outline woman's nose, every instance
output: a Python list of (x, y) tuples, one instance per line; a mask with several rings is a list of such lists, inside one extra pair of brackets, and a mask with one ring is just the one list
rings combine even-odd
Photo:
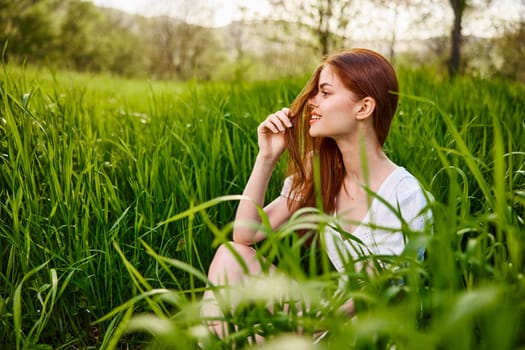
[(316, 96), (318, 95), (313, 95), (315, 96), (310, 97), (308, 101), (309, 106), (313, 108), (319, 107), (318, 106), (316, 102)]

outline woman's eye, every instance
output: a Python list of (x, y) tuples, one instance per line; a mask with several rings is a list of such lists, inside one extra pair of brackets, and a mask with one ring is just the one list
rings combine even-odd
[(324, 96), (328, 95), (329, 94), (325, 91), (321, 91), (321, 95)]

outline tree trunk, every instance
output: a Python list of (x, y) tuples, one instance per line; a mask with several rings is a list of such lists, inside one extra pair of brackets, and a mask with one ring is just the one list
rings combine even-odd
[(317, 34), (321, 51), (322, 56), (324, 57), (329, 54), (330, 48), (330, 39), (332, 35), (329, 22), (332, 16), (331, 10), (332, 2), (333, 1), (329, 0), (325, 3), (320, 2), (318, 10), (319, 14), (318, 25), (318, 32)]
[(394, 11), (394, 21), (391, 39), (390, 38), (389, 53), (389, 59), (392, 65), (393, 63), (394, 65), (395, 53), (395, 48), (397, 28), (398, 17), (399, 9), (397, 2), (393, 5), (395, 6)]
[(459, 73), (459, 71), (461, 60), (461, 46), (462, 32), (461, 34), (462, 26), (462, 18), (464, 10), (466, 7), (466, 0), (450, 0), (450, 3), (453, 10), (454, 16), (454, 20), (453, 27), (451, 33), (451, 48), (450, 57), (448, 63), (448, 70), (449, 76), (453, 77)]

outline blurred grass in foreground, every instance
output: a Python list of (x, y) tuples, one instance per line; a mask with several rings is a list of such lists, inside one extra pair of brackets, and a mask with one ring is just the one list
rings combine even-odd
[[(257, 249), (272, 262), (276, 262), (287, 275), (246, 286), (244, 304), (226, 317), (228, 324), (240, 330), (222, 341), (207, 335), (197, 312), (207, 268), (217, 244), (228, 240), (237, 199), (223, 196), (241, 193), (256, 152), (256, 125), (269, 113), (290, 103), (306, 79), (253, 83), (166, 83), (122, 80), (110, 77), (27, 71), (3, 65), (0, 81), (0, 254), (0, 343), (13, 348), (106, 348), (135, 347), (193, 349), (199, 341), (208, 348), (243, 348), (259, 333), (267, 336), (262, 348), (288, 348), (290, 343), (302, 348), (395, 348), (513, 349), (525, 346), (524, 328), (525, 304), (524, 260), (525, 174), (525, 86), (465, 78), (447, 82), (430, 71), (400, 71), (401, 93), (400, 106), (385, 148), (392, 159), (415, 174), (436, 199), (434, 234), (416, 234), (402, 257), (382, 257), (398, 268), (373, 277), (351, 272), (344, 294), (358, 300), (359, 315), (351, 320), (337, 311), (343, 297), (321, 302), (337, 288), (337, 276), (321, 252), (304, 250), (295, 230), (313, 225), (303, 217), (270, 234)], [(254, 299), (255, 291), (276, 291), (278, 286), (285, 295), (310, 302), (311, 312), (284, 311), (273, 293), (261, 293)], [(278, 194), (286, 165), (281, 163), (269, 189), (268, 197)], [(426, 246), (428, 256), (422, 263), (414, 259), (414, 247)], [(313, 344), (311, 334), (320, 329), (331, 330), (319, 344)], [(326, 222), (326, 216), (315, 211), (309, 214), (312, 221)], [(273, 313), (267, 312), (267, 303), (275, 304)], [(294, 335), (298, 327), (304, 330), (302, 335)]]

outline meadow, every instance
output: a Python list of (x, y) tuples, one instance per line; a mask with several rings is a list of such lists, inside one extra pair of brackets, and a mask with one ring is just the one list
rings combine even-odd
[[(463, 77), (450, 80), (429, 69), (399, 69), (400, 103), (385, 149), (394, 161), (410, 170), (433, 196), (434, 230), (411, 236), (406, 250), (400, 257), (379, 257), (394, 267), (374, 276), (350, 271), (343, 295), (333, 297), (339, 278), (316, 243), (306, 248), (296, 231), (321, 227), (329, 219), (314, 207), (275, 232), (262, 225), (269, 237), (256, 248), (285, 273), (255, 281), (240, 291), (241, 305), (223, 316), (231, 334), (222, 340), (209, 335), (198, 312), (200, 297), (206, 285), (205, 272), (218, 244), (229, 240), (237, 201), (248, 177), (257, 149), (256, 126), (268, 114), (290, 103), (306, 81), (307, 76), (264, 82), (163, 82), (121, 79), (116, 77), (40, 70), (2, 65), (0, 87), (0, 348), (13, 349), (195, 349), (199, 344), (208, 350), (251, 347), (257, 333), (268, 339), (258, 347), (269, 349), (511, 349), (525, 348), (525, 142), (525, 88), (523, 84)], [(270, 184), (268, 198), (278, 195), (287, 169), (284, 158)], [(346, 296), (355, 299), (359, 310), (352, 319), (337, 311)], [(284, 310), (283, 294), (310, 308)], [(415, 259), (416, 247), (425, 247), (428, 256), (423, 260)], [(316, 344), (311, 336), (321, 329), (330, 331)]]

